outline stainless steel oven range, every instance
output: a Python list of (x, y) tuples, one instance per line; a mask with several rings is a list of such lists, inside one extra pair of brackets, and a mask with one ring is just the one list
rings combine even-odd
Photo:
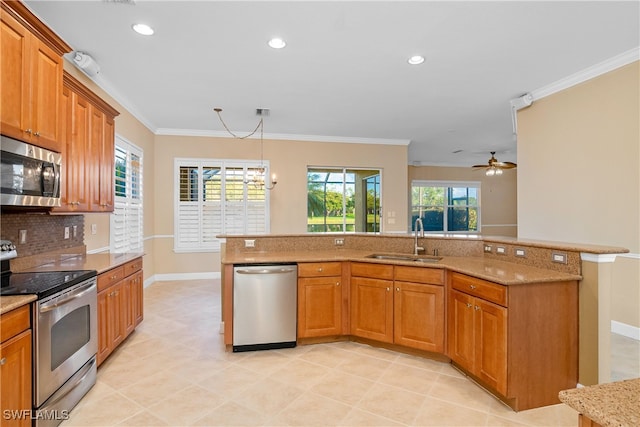
[[(11, 295), (34, 294), (38, 296), (32, 312), (33, 344), (33, 405), (31, 416), (36, 427), (53, 427), (61, 423), (72, 409), (95, 383), (97, 370), (96, 360), (97, 346), (97, 272), (92, 270), (11, 273), (6, 259), (2, 259), (2, 280), (1, 295)], [(0, 258), (5, 257), (7, 251), (3, 250)]]

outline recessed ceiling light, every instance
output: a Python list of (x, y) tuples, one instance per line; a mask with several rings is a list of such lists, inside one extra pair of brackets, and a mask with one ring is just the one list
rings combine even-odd
[(149, 26), (145, 24), (141, 24), (140, 23), (132, 25), (133, 30), (138, 33), (142, 35), (152, 35), (154, 34), (154, 30)]
[(418, 55), (413, 55), (415, 56), (410, 57), (407, 62), (412, 65), (418, 65), (424, 62), (425, 60), (426, 59), (422, 56)]
[(273, 48), (276, 49), (280, 49), (285, 47), (286, 46), (286, 42), (283, 40), (279, 38), (274, 38), (270, 40), (269, 39), (268, 45)]

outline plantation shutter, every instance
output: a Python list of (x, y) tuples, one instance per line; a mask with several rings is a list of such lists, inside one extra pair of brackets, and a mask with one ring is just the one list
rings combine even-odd
[(138, 148), (117, 136), (115, 149), (114, 190), (114, 209), (110, 219), (110, 251), (114, 253), (135, 252), (143, 252), (144, 248), (143, 239), (142, 160), (142, 151)]
[(177, 181), (177, 189), (178, 195), (176, 208), (175, 231), (175, 250), (179, 252), (202, 251), (219, 251), (220, 241), (214, 236), (222, 234), (267, 233), (268, 216), (267, 200), (264, 188), (258, 188), (252, 184), (245, 183), (249, 169), (246, 164), (228, 161), (195, 159), (176, 159)]

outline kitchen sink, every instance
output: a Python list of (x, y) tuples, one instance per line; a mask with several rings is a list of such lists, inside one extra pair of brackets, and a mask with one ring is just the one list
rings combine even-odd
[(372, 254), (365, 257), (368, 258), (384, 260), (402, 261), (417, 262), (423, 262), (427, 263), (432, 262), (436, 262), (441, 261), (442, 257), (435, 256), (421, 255), (399, 254)]

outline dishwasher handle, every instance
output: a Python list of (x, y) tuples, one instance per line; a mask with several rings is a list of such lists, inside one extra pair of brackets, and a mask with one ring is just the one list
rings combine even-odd
[(269, 274), (296, 273), (296, 268), (288, 267), (276, 268), (270, 267), (272, 268), (252, 269), (236, 269), (234, 273), (241, 274), (252, 274), (254, 275)]

